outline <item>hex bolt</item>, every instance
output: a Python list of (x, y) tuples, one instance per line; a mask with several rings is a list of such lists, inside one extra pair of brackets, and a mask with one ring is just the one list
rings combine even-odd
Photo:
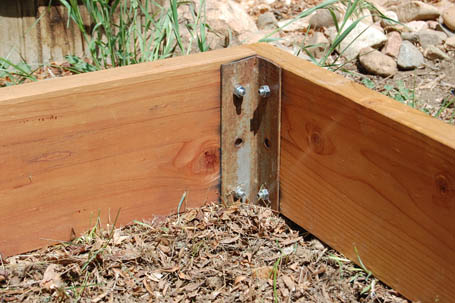
[(240, 201), (244, 202), (246, 198), (246, 193), (242, 187), (238, 186), (237, 186), (234, 191), (234, 196), (235, 200), (242, 200)]
[(261, 200), (265, 201), (269, 201), (269, 191), (267, 189), (263, 188), (264, 189), (260, 189), (257, 195), (258, 199)]
[(264, 98), (269, 96), (271, 92), (270, 87), (267, 85), (262, 85), (258, 90), (259, 95)]
[(245, 96), (246, 92), (245, 88), (244, 87), (240, 85), (236, 85), (234, 89), (234, 95), (240, 98), (241, 97)]

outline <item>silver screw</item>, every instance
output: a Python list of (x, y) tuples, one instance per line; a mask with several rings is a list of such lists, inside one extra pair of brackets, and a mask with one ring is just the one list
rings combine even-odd
[(245, 88), (244, 87), (240, 85), (236, 85), (234, 89), (234, 95), (238, 97), (242, 97), (245, 96), (246, 92)]
[(244, 202), (246, 198), (246, 193), (242, 187), (239, 186), (238, 185), (234, 191), (234, 196), (235, 200), (242, 200), (240, 201)]
[(271, 91), (269, 86), (268, 85), (265, 85), (261, 86), (258, 90), (259, 95), (262, 97), (268, 97), (270, 95)]
[(260, 189), (257, 196), (259, 200), (268, 201), (269, 201), (269, 191), (267, 189), (263, 188), (264, 189)]

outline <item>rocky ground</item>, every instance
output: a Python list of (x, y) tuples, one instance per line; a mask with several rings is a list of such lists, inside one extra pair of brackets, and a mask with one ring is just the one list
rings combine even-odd
[[(217, 35), (211, 41), (212, 48), (245, 43), (254, 43), (270, 34), (275, 39), (272, 43), (285, 50), (310, 61), (315, 60), (320, 64), (380, 92), (450, 123), (454, 123), (455, 81), (455, 1), (413, 1), (375, 0), (371, 2), (377, 10), (361, 1), (363, 6), (345, 25), (345, 29), (357, 19), (362, 18), (353, 31), (347, 36), (334, 53), (321, 60), (327, 49), (337, 37), (337, 31), (332, 17), (327, 9), (318, 10), (313, 14), (286, 25), (305, 10), (321, 2), (316, 0), (303, 1), (293, 0), (225, 0), (208, 3), (208, 21)], [(333, 6), (338, 20), (342, 20), (347, 7), (339, 3)]]

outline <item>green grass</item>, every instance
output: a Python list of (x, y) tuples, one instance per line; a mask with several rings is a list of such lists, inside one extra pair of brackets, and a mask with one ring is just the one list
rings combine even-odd
[[(122, 66), (172, 57), (176, 54), (188, 54), (196, 49), (203, 52), (208, 50), (207, 35), (209, 28), (205, 19), (205, 0), (201, 0), (198, 9), (190, 2), (184, 1), (170, 0), (167, 8), (152, 0), (80, 0), (82, 6), (78, 5), (78, 0), (57, 0), (65, 6), (70, 20), (79, 28), (88, 46), (89, 58), (92, 64), (97, 70), (114, 66)], [(182, 26), (179, 21), (179, 9), (185, 5), (191, 19)], [(83, 20), (83, 9), (88, 12), (90, 20)]]

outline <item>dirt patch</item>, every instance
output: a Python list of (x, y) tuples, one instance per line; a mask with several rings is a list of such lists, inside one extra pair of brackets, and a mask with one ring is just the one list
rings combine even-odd
[(104, 231), (98, 225), (82, 237), (71, 242), (6, 259), (0, 265), (0, 297), (2, 302), (408, 302), (393, 291), (317, 240), (302, 232), (291, 229), (282, 218), (274, 214), (271, 209), (245, 204), (235, 204), (229, 207), (213, 204), (176, 216), (144, 222), (136, 222), (126, 228)]

